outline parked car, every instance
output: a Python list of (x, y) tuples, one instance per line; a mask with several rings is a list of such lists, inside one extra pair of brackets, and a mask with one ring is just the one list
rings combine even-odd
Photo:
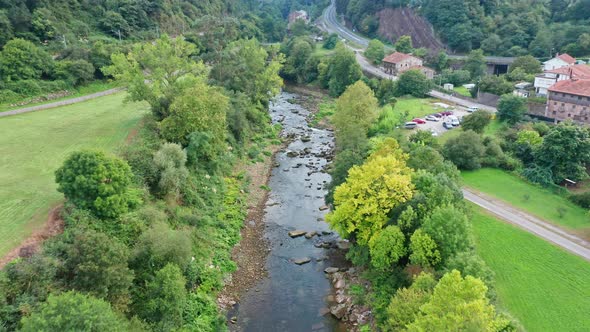
[(442, 118), (444, 116), (440, 113), (434, 113), (436, 114), (431, 114), (434, 116), (438, 118)]
[(433, 137), (437, 137), (438, 135), (438, 134), (435, 130), (431, 128), (430, 130), (431, 134)]
[(460, 123), (459, 119), (455, 116), (450, 116), (447, 118), (447, 122), (449, 122), (454, 126), (459, 126), (460, 124)]
[(406, 122), (404, 126), (404, 128), (408, 129), (412, 129), (416, 128), (418, 124), (415, 122)]
[(439, 113), (443, 116), (448, 116), (453, 115), (453, 111), (444, 111)]
[(471, 113), (476, 111), (480, 109), (476, 106), (471, 106), (473, 107), (468, 107), (467, 110), (467, 112)]
[(454, 128), (453, 124), (450, 122), (449, 121), (445, 121), (443, 124), (443, 126), (444, 128), (449, 130)]
[(429, 121), (433, 121), (438, 122), (439, 120), (439, 118), (434, 115), (429, 115), (425, 117), (425, 120)]
[(415, 118), (410, 122), (414, 122), (418, 124), (425, 124), (426, 122), (426, 121), (420, 118)]

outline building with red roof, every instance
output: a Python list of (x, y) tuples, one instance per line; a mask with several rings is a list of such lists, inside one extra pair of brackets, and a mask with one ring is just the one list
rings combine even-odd
[(385, 72), (392, 75), (397, 75), (411, 69), (415, 69), (420, 71), (426, 75), (430, 79), (432, 79), (434, 75), (434, 70), (423, 66), (423, 62), (420, 58), (407, 54), (399, 52), (395, 52), (385, 57), (382, 61)]
[(580, 65), (575, 65), (557, 68), (558, 69), (549, 70), (535, 77), (534, 85), (536, 94), (541, 95), (547, 95), (549, 87), (560, 81), (564, 80), (568, 80), (572, 78), (585, 79), (590, 79), (590, 66), (582, 64), (578, 64)]
[(574, 65), (576, 63), (576, 59), (566, 53), (560, 55), (558, 52), (554, 58), (544, 62), (543, 67), (544, 71), (547, 71), (557, 69), (563, 67)]
[(579, 79), (573, 78), (568, 80), (563, 80), (556, 83), (549, 88), (546, 116), (554, 119), (558, 121), (563, 121), (569, 119), (581, 123), (590, 124), (590, 79)]

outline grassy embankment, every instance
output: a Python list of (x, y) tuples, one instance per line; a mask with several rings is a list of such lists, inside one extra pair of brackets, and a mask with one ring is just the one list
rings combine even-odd
[(48, 211), (62, 200), (62, 194), (57, 192), (54, 180), (54, 172), (71, 152), (86, 148), (113, 151), (120, 146), (148, 109), (147, 105), (136, 103), (123, 104), (124, 92), (81, 103), (53, 109), (2, 118), (0, 120), (0, 236), (0, 256), (5, 254), (43, 224), (47, 220)]
[(462, 86), (457, 86), (452, 90), (457, 93), (463, 96), (470, 97), (471, 97), (471, 95), (470, 90)]
[(524, 231), (496, 219), (472, 204), (474, 211), (472, 221), (478, 252), (495, 273), (496, 290), (500, 307), (505, 309), (518, 319), (528, 331), (587, 331), (590, 324), (590, 318), (587, 314), (590, 308), (590, 263)]
[[(30, 103), (20, 106), (11, 106), (11, 103), (0, 104), (0, 112), (10, 111), (11, 110), (40, 105), (69, 99), (83, 96), (107, 90), (118, 87), (118, 83), (112, 82), (96, 81), (84, 86), (79, 87), (71, 90), (71, 94), (63, 97), (50, 100)], [(43, 94), (33, 97), (28, 97), (23, 99), (23, 101), (32, 100), (39, 97), (44, 96), (49, 94)]]
[(582, 232), (590, 227), (590, 219), (586, 210), (574, 204), (567, 199), (546, 189), (530, 184), (514, 175), (498, 169), (486, 169), (469, 172), (462, 172), (463, 183), (467, 186), (473, 188), (495, 198), (506, 202), (530, 214), (538, 217), (554, 224), (573, 230)]

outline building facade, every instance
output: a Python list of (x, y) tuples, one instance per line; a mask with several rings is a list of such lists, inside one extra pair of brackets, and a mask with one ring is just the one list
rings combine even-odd
[(399, 52), (394, 53), (389, 55), (383, 59), (383, 66), (386, 73), (393, 75), (397, 75), (402, 73), (408, 70), (423, 66), (423, 61), (419, 58), (412, 56), (412, 55)]
[(590, 124), (590, 79), (577, 79), (573, 79), (560, 81), (553, 85), (548, 90), (548, 97), (546, 113), (546, 117), (554, 119), (557, 121), (572, 120), (578, 123)]
[(573, 65), (576, 63), (576, 59), (572, 57), (566, 53), (562, 54), (557, 54), (554, 58), (544, 62), (543, 65), (543, 69), (544, 71), (548, 71), (561, 68), (564, 67)]
[(575, 65), (563, 67), (556, 69), (547, 71), (542, 74), (536, 76), (534, 83), (535, 91), (537, 95), (547, 95), (549, 87), (560, 81), (567, 80), (572, 78), (585, 79), (590, 79), (590, 66), (581, 64), (579, 65)]

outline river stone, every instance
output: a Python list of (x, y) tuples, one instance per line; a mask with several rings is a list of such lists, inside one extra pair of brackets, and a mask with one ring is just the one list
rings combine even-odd
[(295, 231), (291, 231), (287, 234), (292, 238), (296, 238), (304, 235), (308, 232), (305, 231), (299, 230), (293, 230)]
[(335, 288), (337, 289), (341, 289), (345, 287), (345, 281), (343, 279), (339, 279), (339, 281), (338, 279), (334, 285)]
[(313, 325), (312, 326), (312, 331), (320, 330), (324, 328), (326, 326), (322, 323), (318, 323)]
[(320, 318), (321, 316), (325, 316), (326, 314), (330, 313), (330, 309), (324, 307), (319, 310), (319, 314)]
[(317, 232), (315, 231), (311, 231), (313, 232), (309, 232), (305, 234), (305, 238), (308, 239), (310, 239), (317, 235)]
[(346, 308), (347, 309), (345, 304), (340, 304), (333, 306), (330, 310), (331, 314), (338, 319), (342, 319), (344, 316), (346, 312)]
[(336, 302), (340, 304), (343, 303), (347, 302), (348, 298), (348, 297), (342, 294), (337, 294), (335, 298)]
[(298, 265), (303, 265), (308, 263), (312, 260), (308, 257), (303, 257), (305, 258), (294, 259), (293, 262)]
[(301, 141), (304, 142), (310, 142), (311, 140), (312, 139), (308, 136), (305, 136), (301, 138)]
[(329, 267), (325, 269), (324, 272), (328, 274), (331, 274), (339, 271), (339, 268), (335, 267)]
[(299, 156), (299, 153), (296, 151), (288, 151), (287, 154), (287, 156), (291, 158)]
[(338, 249), (343, 250), (349, 250), (351, 245), (349, 241), (341, 240), (342, 241), (338, 241), (337, 245)]
[(329, 206), (325, 205), (323, 207), (322, 205), (319, 209), (320, 211), (324, 211), (329, 209)]

